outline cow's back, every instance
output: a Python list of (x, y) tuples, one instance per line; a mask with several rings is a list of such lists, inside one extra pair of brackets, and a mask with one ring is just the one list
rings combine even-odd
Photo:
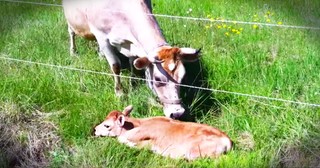
[(157, 152), (165, 156), (169, 156), (174, 158), (185, 157), (189, 159), (193, 159), (201, 156), (217, 156), (229, 150), (230, 150), (232, 143), (228, 136), (223, 132), (218, 129), (212, 127), (207, 125), (189, 122), (183, 122), (166, 118), (158, 117), (151, 119), (147, 119), (144, 124), (140, 125), (142, 130), (144, 130), (144, 133), (149, 134), (152, 141), (152, 149)]

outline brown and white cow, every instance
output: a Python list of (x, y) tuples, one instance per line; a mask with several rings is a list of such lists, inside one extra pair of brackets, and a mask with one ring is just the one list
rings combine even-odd
[(173, 158), (183, 158), (191, 160), (201, 157), (216, 157), (230, 150), (232, 146), (232, 142), (228, 136), (223, 132), (217, 129), (207, 125), (190, 122), (184, 122), (165, 117), (153, 117), (141, 119), (129, 117), (129, 115), (132, 110), (132, 106), (128, 106), (122, 112), (118, 111), (111, 111), (103, 122), (95, 127), (95, 136), (102, 136), (117, 137), (120, 142), (131, 146), (144, 147), (148, 147), (156, 153)]
[(121, 67), (119, 58), (117, 52), (127, 56), (136, 69), (145, 69), (146, 76), (148, 85), (158, 97), (161, 102), (164, 106), (164, 112), (167, 117), (177, 118), (181, 116), (185, 110), (182, 104), (179, 94), (180, 90), (178, 85), (185, 75), (185, 70), (183, 62), (188, 61), (196, 61), (199, 56), (199, 50), (191, 48), (184, 48), (172, 47), (168, 44), (163, 36), (156, 20), (152, 14), (151, 1), (149, 0), (63, 0), (64, 13), (68, 23), (68, 29), (70, 37), (70, 51), (73, 55), (76, 51), (75, 40), (75, 35), (79, 35), (88, 39), (97, 40), (99, 47), (99, 54), (105, 56), (115, 76), (115, 91), (117, 95), (122, 95), (122, 89), (119, 76)]

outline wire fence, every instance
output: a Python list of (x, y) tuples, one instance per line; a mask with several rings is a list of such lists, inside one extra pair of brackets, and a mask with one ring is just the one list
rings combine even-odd
[[(303, 26), (291, 25), (274, 24), (270, 23), (254, 22), (243, 21), (231, 20), (213, 20), (208, 18), (194, 17), (184, 16), (180, 16), (161, 14), (150, 14), (157, 17), (161, 17), (175, 19), (191, 20), (196, 21), (214, 22), (225, 23), (235, 23), (239, 24), (256, 25), (262, 26), (277, 27), (285, 28), (302, 29), (316, 30), (320, 30), (320, 27)], [(29, 4), (36, 5), (49, 6), (62, 7), (62, 5), (60, 4), (54, 4), (39, 2), (24, 1), (12, 0), (0, 0), (0, 1), (4, 2), (19, 3)], [(124, 11), (112, 11), (115, 12), (126, 12)]]
[[(155, 82), (155, 81), (142, 78), (128, 76), (122, 75), (116, 75), (112, 73), (101, 72), (92, 70), (83, 69), (72, 67), (67, 66), (50, 64), (46, 63), (36, 62), (28, 60), (18, 59), (11, 56), (5, 54), (1, 54), (0, 59), (15, 62), (19, 62), (34, 65), (38, 65), (55, 68), (81, 72), (111, 76), (118, 76), (122, 78), (137, 80), (144, 81), (151, 81)], [(278, 98), (263, 96), (249, 94), (222, 90), (201, 87), (189, 85), (181, 84), (175, 84), (181, 87), (185, 87), (194, 89), (203, 90), (220, 93), (233, 94), (233, 95), (242, 96), (253, 98), (269, 100), (273, 101), (277, 101), (294, 104), (301, 105), (303, 105), (315, 107), (320, 107), (320, 104), (316, 104), (312, 103), (304, 102), (289, 100)]]

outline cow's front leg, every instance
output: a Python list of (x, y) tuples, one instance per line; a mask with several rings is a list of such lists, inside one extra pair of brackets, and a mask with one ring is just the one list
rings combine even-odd
[(75, 33), (70, 25), (68, 25), (68, 31), (70, 39), (70, 55), (72, 56), (76, 56), (77, 54), (75, 40)]
[(120, 61), (111, 45), (110, 45), (108, 41), (104, 41), (100, 42), (99, 41), (98, 39), (99, 47), (100, 50), (106, 58), (112, 71), (114, 75), (115, 85), (115, 94), (118, 96), (122, 96), (123, 94), (123, 92), (120, 79), (121, 66)]
[(94, 26), (90, 24), (89, 23), (90, 30), (94, 35), (95, 36), (99, 46), (99, 50), (106, 58), (112, 71), (113, 71), (115, 83), (115, 92), (117, 96), (119, 96), (123, 95), (123, 92), (122, 87), (120, 81), (120, 74), (121, 66), (120, 61), (115, 52), (113, 47), (109, 42), (107, 34), (102, 31), (98, 29)]

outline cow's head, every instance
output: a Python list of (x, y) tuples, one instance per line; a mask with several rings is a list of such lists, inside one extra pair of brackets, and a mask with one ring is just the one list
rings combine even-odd
[(200, 51), (192, 48), (180, 48), (174, 47), (164, 46), (158, 48), (154, 53), (150, 53), (148, 57), (143, 57), (137, 58), (134, 62), (134, 66), (138, 69), (146, 69), (146, 76), (148, 83), (149, 87), (153, 90), (160, 100), (164, 107), (164, 112), (167, 117), (178, 118), (186, 111), (182, 105), (181, 99), (179, 95), (180, 91), (180, 86), (176, 84), (180, 84), (186, 72), (183, 63), (186, 62), (192, 62), (198, 60)]
[(114, 111), (110, 112), (104, 121), (100, 124), (95, 127), (95, 130), (94, 135), (97, 136), (103, 136), (116, 137), (120, 135), (123, 131), (124, 126), (126, 117), (128, 117), (133, 108), (131, 105), (125, 108), (122, 113), (119, 111)]

